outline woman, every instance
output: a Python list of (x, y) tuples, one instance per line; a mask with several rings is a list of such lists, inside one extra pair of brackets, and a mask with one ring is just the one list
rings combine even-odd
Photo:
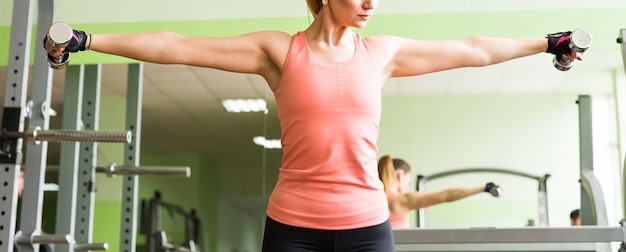
[(451, 188), (440, 191), (428, 193), (409, 191), (409, 186), (411, 179), (411, 169), (408, 163), (401, 159), (393, 159), (387, 155), (380, 158), (378, 165), (379, 177), (383, 183), (387, 198), (388, 205), (390, 212), (390, 220), (392, 228), (410, 228), (409, 217), (409, 212), (415, 210), (442, 203), (454, 201), (462, 199), (466, 197), (484, 192), (488, 192), (495, 196), (499, 196), (499, 187), (491, 182), (483, 186), (462, 188)]
[[(263, 246), (265, 252), (298, 251), (394, 251), (385, 193), (377, 174), (377, 142), (381, 105), (381, 87), (386, 80), (392, 77), (416, 75), (456, 68), (484, 66), (543, 52), (568, 55), (574, 60), (577, 56), (563, 43), (557, 43), (560, 36), (536, 39), (510, 39), (475, 37), (457, 41), (420, 41), (392, 36), (372, 36), (363, 38), (351, 28), (364, 28), (378, 5), (378, 0), (307, 0), (308, 7), (315, 17), (312, 23), (304, 30), (293, 35), (278, 31), (262, 31), (231, 37), (195, 37), (166, 32), (122, 34), (87, 34), (78, 30), (66, 50), (72, 52), (91, 50), (161, 64), (180, 64), (219, 69), (235, 72), (257, 74), (263, 77), (275, 96), (282, 133), (283, 157), (278, 181), (269, 200)], [(48, 53), (58, 57), (64, 50), (55, 50), (45, 42)]]

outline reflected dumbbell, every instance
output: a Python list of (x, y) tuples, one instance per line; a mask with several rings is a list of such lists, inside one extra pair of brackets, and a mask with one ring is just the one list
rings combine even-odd
[[(572, 31), (569, 37), (567, 43), (572, 52), (585, 52), (591, 45), (593, 41), (593, 37), (588, 31), (580, 29)], [(575, 60), (571, 60), (565, 55), (555, 55), (553, 58), (553, 64), (556, 69), (563, 71), (567, 71), (572, 68), (575, 63)]]
[[(62, 22), (56, 22), (51, 25), (48, 31), (46, 38), (46, 43), (47, 43), (54, 48), (59, 49), (67, 47), (73, 35), (73, 31), (71, 27), (67, 24)], [(48, 54), (48, 60), (50, 67), (57, 70), (65, 68), (69, 62), (70, 58), (69, 52), (63, 52), (60, 56), (56, 57), (52, 55)]]
[(485, 189), (484, 191), (489, 193), (490, 194), (494, 197), (499, 197), (502, 193), (503, 191), (501, 187), (500, 186), (490, 182), (485, 185)]

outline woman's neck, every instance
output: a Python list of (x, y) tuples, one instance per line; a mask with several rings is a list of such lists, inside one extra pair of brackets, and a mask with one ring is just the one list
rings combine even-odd
[(324, 9), (318, 13), (318, 14), (314, 20), (308, 28), (304, 31), (306, 34), (309, 42), (322, 42), (327, 44), (331, 46), (339, 46), (345, 43), (353, 43), (353, 33), (351, 27), (343, 26), (335, 24), (330, 15), (326, 15)]

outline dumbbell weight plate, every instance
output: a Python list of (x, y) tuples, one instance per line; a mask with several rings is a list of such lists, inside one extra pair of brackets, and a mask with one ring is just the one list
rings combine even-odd
[(572, 32), (570, 36), (570, 45), (569, 45), (572, 50), (578, 52), (583, 52), (588, 48), (590, 47), (593, 41), (593, 39), (591, 33), (587, 32), (586, 30), (578, 29)]
[(69, 62), (70, 58), (70, 54), (68, 53), (63, 53), (59, 58), (48, 56), (48, 61), (49, 65), (52, 69), (59, 70), (64, 69), (67, 65)]
[(58, 48), (63, 48), (67, 46), (71, 38), (72, 38), (73, 32), (72, 28), (68, 24), (61, 22), (56, 22), (51, 25), (48, 32), (48, 41), (53, 47)]
[(568, 58), (562, 55), (560, 56), (554, 56), (553, 59), (553, 63), (554, 67), (561, 71), (566, 71), (570, 70), (573, 67), (576, 62), (576, 61), (571, 60), (567, 59)]

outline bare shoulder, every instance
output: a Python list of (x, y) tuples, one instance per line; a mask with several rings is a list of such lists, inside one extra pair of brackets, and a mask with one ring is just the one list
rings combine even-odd
[(251, 33), (253, 34), (257, 34), (259, 36), (268, 37), (266, 38), (283, 39), (291, 39), (291, 37), (292, 35), (282, 31), (268, 30), (264, 31), (260, 31)]
[(287, 47), (290, 43), (293, 36), (285, 32), (279, 31), (258, 31), (260, 32), (256, 32), (249, 34), (253, 36), (254, 36), (258, 39), (264, 43), (262, 44), (272, 47), (278, 46), (279, 47), (284, 46), (286, 43)]
[(373, 36), (369, 36), (365, 37), (365, 39), (374, 49), (379, 50), (388, 50), (395, 47), (407, 39), (404, 38), (395, 36), (387, 35), (375, 35)]
[(245, 49), (260, 49), (267, 53), (271, 53), (275, 51), (286, 50), (290, 43), (291, 39), (291, 35), (281, 31), (264, 30), (266, 31), (259, 31), (242, 34), (237, 36), (229, 37), (222, 37), (224, 43), (226, 43), (226, 46), (232, 46), (239, 45)]

